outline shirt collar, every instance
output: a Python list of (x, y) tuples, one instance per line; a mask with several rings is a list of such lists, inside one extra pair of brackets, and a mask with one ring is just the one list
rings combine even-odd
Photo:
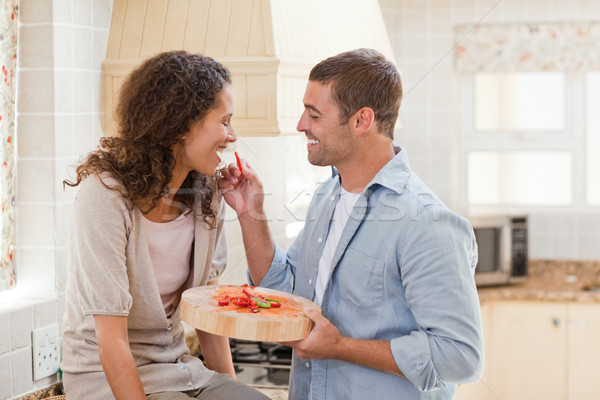
[[(401, 147), (394, 144), (395, 157), (386, 164), (375, 176), (365, 189), (367, 189), (376, 184), (390, 189), (400, 194), (401, 194), (408, 178), (411, 172), (406, 153)], [(332, 165), (332, 178), (339, 178), (339, 171)]]

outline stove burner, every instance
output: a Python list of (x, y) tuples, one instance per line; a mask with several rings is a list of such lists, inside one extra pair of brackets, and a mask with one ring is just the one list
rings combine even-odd
[(280, 387), (286, 388), (289, 381), (289, 375), (292, 357), (292, 348), (277, 343), (267, 342), (250, 341), (235, 339), (230, 339), (230, 346), (235, 369), (239, 380), (252, 386)]

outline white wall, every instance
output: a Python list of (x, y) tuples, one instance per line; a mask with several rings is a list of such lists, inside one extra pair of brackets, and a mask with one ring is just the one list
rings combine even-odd
[(16, 198), (17, 228), (15, 261), (16, 267), (17, 289), (1, 294), (0, 311), (0, 400), (22, 395), (57, 381), (57, 375), (33, 381), (31, 334), (32, 329), (61, 322), (63, 313), (66, 253), (66, 244), (68, 239), (69, 211), (75, 190), (63, 191), (62, 180), (66, 178), (66, 167), (73, 164), (96, 144), (101, 134), (101, 95), (100, 91), (101, 63), (104, 58), (110, 17), (110, 0), (21, 0), (19, 7), (19, 41), (17, 89), (17, 165)]
[[(458, 76), (453, 70), (454, 26), (460, 24), (523, 22), (532, 21), (562, 21), (597, 20), (600, 16), (600, 1), (594, 0), (379, 0), (398, 66), (402, 73), (405, 95), (400, 114), (404, 129), (396, 133), (396, 141), (406, 149), (412, 167), (449, 207), (460, 213), (466, 213), (464, 195), (460, 189), (463, 185), (460, 134), (460, 90)], [(541, 208), (526, 210), (530, 216), (530, 259), (590, 260), (600, 260), (600, 213), (598, 209), (567, 208), (547, 210)]]

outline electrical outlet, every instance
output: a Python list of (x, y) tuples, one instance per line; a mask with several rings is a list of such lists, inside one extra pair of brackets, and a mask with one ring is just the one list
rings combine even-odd
[(33, 330), (32, 335), (33, 365), (34, 380), (36, 380), (49, 376), (58, 372), (60, 364), (60, 354), (59, 331), (58, 324), (48, 326)]

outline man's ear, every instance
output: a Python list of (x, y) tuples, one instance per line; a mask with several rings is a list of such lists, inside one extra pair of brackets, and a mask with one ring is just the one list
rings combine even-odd
[(356, 112), (350, 119), (351, 123), (351, 127), (357, 136), (361, 136), (372, 129), (375, 121), (374, 112), (370, 107), (363, 107)]

